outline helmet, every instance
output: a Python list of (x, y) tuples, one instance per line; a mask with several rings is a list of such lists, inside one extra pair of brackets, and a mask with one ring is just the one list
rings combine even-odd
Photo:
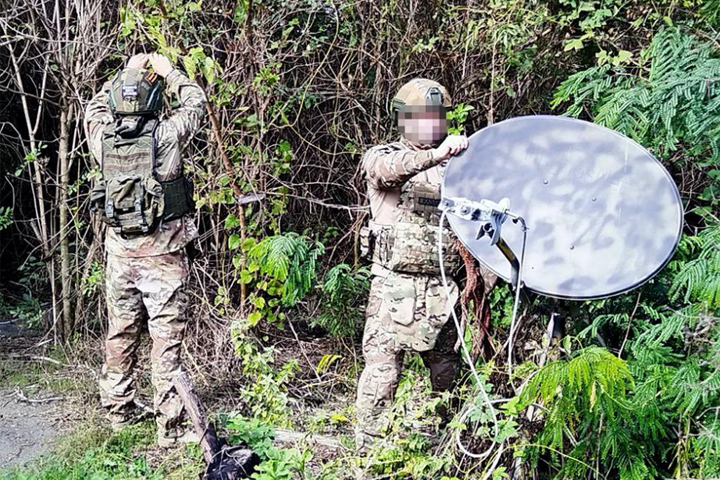
[(165, 83), (163, 78), (157, 74), (148, 70), (140, 68), (126, 68), (117, 74), (112, 81), (109, 96), (109, 105), (114, 115), (138, 115), (151, 114), (159, 111), (162, 106)]
[(394, 116), (397, 120), (398, 113), (415, 110), (411, 107), (436, 107), (439, 109), (443, 107), (447, 108), (451, 106), (451, 98), (446, 88), (439, 83), (435, 81), (423, 78), (416, 78), (403, 85), (393, 99), (391, 107)]

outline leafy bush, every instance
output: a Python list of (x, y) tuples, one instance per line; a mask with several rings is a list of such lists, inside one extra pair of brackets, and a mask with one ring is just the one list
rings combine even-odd
[(360, 307), (365, 301), (369, 287), (370, 271), (364, 268), (360, 268), (354, 272), (348, 264), (339, 264), (328, 271), (324, 278), (322, 285), (323, 312), (317, 317), (311, 321), (311, 325), (323, 327), (330, 335), (338, 337), (345, 336), (354, 336), (358, 325), (362, 324), (363, 316), (363, 311)]

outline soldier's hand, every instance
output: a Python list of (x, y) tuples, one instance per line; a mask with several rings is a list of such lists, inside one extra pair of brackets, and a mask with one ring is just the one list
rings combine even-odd
[(149, 54), (149, 61), (155, 73), (162, 77), (167, 77), (172, 71), (174, 67), (173, 66), (169, 59), (162, 55), (157, 53)]
[(466, 149), (468, 146), (468, 138), (464, 135), (448, 135), (441, 145), (433, 150), (433, 158), (440, 160), (447, 160), (451, 155), (455, 155)]
[(148, 55), (149, 54), (141, 53), (132, 56), (128, 61), (127, 68), (144, 68), (149, 60)]

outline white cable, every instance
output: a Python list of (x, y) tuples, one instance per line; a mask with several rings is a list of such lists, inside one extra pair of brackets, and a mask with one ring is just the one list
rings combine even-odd
[[(493, 419), (493, 427), (495, 437), (498, 433), (498, 422), (496, 412), (475, 368), (474, 364), (465, 344), (464, 337), (460, 324), (455, 311), (455, 305), (451, 305), (451, 314), (457, 330), (461, 346), (467, 363), (476, 381), (484, 401), (489, 408)], [(444, 268), (443, 245), (443, 228), (445, 223), (446, 211), (442, 211), (439, 228), (438, 243), (438, 248), (441, 277), (448, 301), (451, 295)], [(456, 443), (461, 451), (467, 456), (477, 459), (482, 459), (490, 455), (495, 448), (496, 443), (493, 442), (487, 450), (480, 454), (476, 454), (469, 451), (462, 443), (460, 439), (460, 431), (458, 430), (455, 436)], [(471, 406), (462, 418), (467, 416), (475, 408)]]
[(512, 355), (518, 308), (519, 304), (521, 288), (522, 288), (522, 275), (523, 271), (525, 250), (527, 237), (527, 228), (524, 221), (521, 217), (517, 217), (521, 223), (523, 232), (523, 237), (521, 249), (521, 254), (519, 259), (518, 272), (518, 276), (510, 328), (509, 336), (507, 341), (508, 347), (508, 377), (512, 377)]
[[(489, 407), (493, 422), (494, 435), (497, 436), (499, 427), (496, 412), (492, 404), (498, 401), (492, 401), (485, 390), (477, 372), (464, 340), (464, 334), (456, 314), (454, 305), (451, 305), (451, 314), (458, 334), (465, 359), (478, 385), (483, 398), (483, 402)], [(513, 338), (515, 331), (522, 281), (522, 274), (527, 236), (527, 228), (523, 218), (516, 217), (522, 223), (523, 238), (518, 268), (518, 278), (508, 341), (508, 375), (512, 374), (512, 358)], [(447, 280), (444, 267), (443, 244), (443, 230), (447, 212), (443, 209), (440, 220), (438, 239), (438, 252), (441, 277), (448, 301), (450, 297), (450, 290)], [(462, 453), (471, 458), (482, 459), (489, 456), (493, 451), (497, 444), (493, 442), (487, 450), (479, 454), (470, 452), (461, 441), (459, 429), (455, 434), (455, 442)], [(491, 466), (482, 480), (488, 479), (499, 461), (504, 450), (505, 440), (499, 444), (499, 450)], [(461, 424), (476, 407), (470, 406), (466, 412), (460, 417)]]

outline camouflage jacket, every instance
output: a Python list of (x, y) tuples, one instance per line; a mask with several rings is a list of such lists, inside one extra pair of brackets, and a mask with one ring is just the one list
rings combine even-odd
[(391, 335), (395, 344), (402, 348), (423, 351), (432, 349), (459, 296), (459, 289), (451, 274), (460, 261), (454, 246), (454, 237), (448, 228), (443, 233), (446, 254), (444, 259), (448, 280), (449, 292), (445, 290), (438, 274), (437, 229), (439, 222), (438, 204), (444, 166), (441, 161), (434, 159), (431, 150), (417, 150), (404, 141), (370, 148), (362, 160), (367, 180), (372, 219), (370, 225), (375, 238), (372, 272), (379, 280), (374, 282), (366, 315), (377, 318)]
[[(440, 216), (439, 205), (444, 163), (433, 158), (432, 150), (419, 150), (402, 141), (371, 148), (364, 157), (363, 164), (368, 182), (368, 194), (371, 210), (370, 228), (375, 239), (375, 246), (372, 257), (373, 273), (380, 274), (385, 269), (407, 273), (439, 274), (439, 264), (437, 252), (437, 232)], [(443, 232), (446, 272), (453, 273), (459, 265), (459, 258), (454, 242), (454, 235), (450, 229), (444, 228)]]
[[(161, 181), (177, 177), (183, 167), (183, 151), (196, 132), (200, 129), (204, 117), (206, 100), (204, 93), (199, 86), (177, 70), (173, 70), (166, 78), (168, 91), (177, 96), (180, 106), (172, 111), (170, 116), (160, 120), (155, 132), (157, 143), (157, 178)], [(109, 228), (106, 238), (106, 251), (117, 256), (135, 258), (160, 255), (180, 250), (197, 236), (197, 230), (191, 218), (188, 216), (163, 224), (151, 234), (124, 238)], [(104, 128), (115, 120), (108, 104), (108, 94), (111, 82), (106, 82), (103, 87), (88, 104), (85, 114), (85, 127), (91, 153), (99, 165), (102, 158), (102, 136)]]

